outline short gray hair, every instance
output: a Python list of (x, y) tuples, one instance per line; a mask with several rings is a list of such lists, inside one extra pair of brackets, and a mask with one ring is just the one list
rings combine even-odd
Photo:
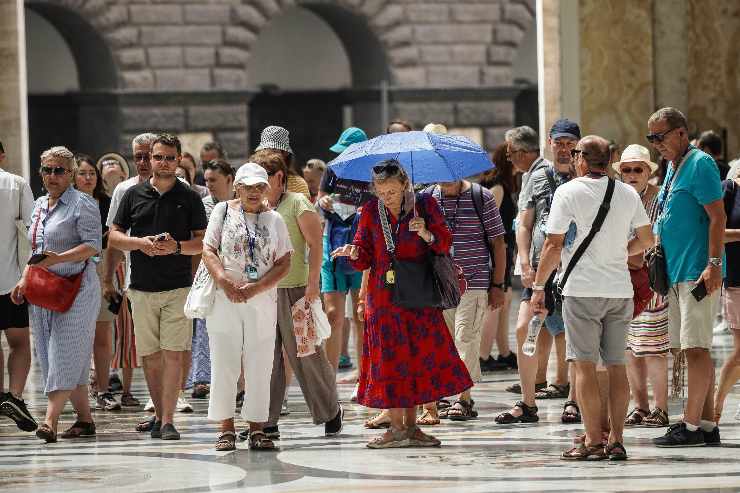
[(672, 107), (665, 107), (658, 110), (651, 115), (648, 121), (648, 125), (656, 123), (660, 121), (664, 121), (672, 128), (688, 128), (687, 120), (684, 114), (676, 108)]
[(539, 144), (539, 138), (537, 132), (529, 126), (520, 126), (508, 130), (505, 134), (505, 140), (518, 150), (522, 150), (526, 152), (539, 152), (540, 147)]
[(75, 161), (74, 154), (70, 150), (63, 146), (56, 146), (46, 150), (41, 154), (40, 159), (42, 163), (49, 159), (58, 159), (64, 162), (66, 167), (72, 170), (75, 168)]
[(132, 141), (132, 147), (138, 145), (144, 145), (151, 146), (156, 139), (157, 135), (153, 133), (147, 132), (136, 136)]

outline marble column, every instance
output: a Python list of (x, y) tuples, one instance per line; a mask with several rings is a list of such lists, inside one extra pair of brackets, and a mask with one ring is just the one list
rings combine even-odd
[(24, 9), (23, 0), (0, 0), (0, 68), (0, 127), (0, 139), (4, 146), (7, 158), (3, 168), (8, 171), (29, 177), (28, 158), (28, 142), (25, 63)]

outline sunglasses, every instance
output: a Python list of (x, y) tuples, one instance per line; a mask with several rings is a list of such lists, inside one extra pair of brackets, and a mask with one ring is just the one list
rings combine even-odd
[(40, 169), (42, 175), (48, 176), (51, 175), (58, 176), (62, 176), (69, 172), (68, 168), (62, 167), (54, 167), (42, 166)]
[(650, 134), (646, 136), (647, 141), (652, 144), (659, 143), (663, 142), (668, 134), (679, 127), (674, 127), (662, 133), (658, 133)]
[(246, 185), (242, 183), (236, 184), (236, 188), (240, 188), (246, 192), (257, 192), (261, 193), (267, 191), (268, 185), (264, 183), (261, 183), (253, 185)]
[(374, 174), (382, 174), (384, 173), (390, 175), (397, 173), (400, 169), (398, 165), (394, 163), (389, 163), (391, 164), (377, 165), (372, 168)]
[(620, 173), (623, 174), (633, 174), (631, 173), (638, 174), (642, 174), (645, 168), (641, 167), (623, 167), (621, 168), (620, 169)]
[(150, 159), (150, 154), (148, 153), (138, 153), (134, 155), (135, 160), (138, 161), (145, 161)]
[(152, 160), (159, 162), (166, 161), (171, 163), (176, 161), (177, 157), (178, 156), (172, 155), (167, 155), (155, 154), (157, 155), (152, 155)]

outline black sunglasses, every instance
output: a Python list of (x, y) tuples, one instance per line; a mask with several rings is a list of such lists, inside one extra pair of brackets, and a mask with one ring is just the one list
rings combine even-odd
[(177, 156), (171, 155), (167, 155), (155, 154), (157, 155), (152, 155), (152, 160), (159, 162), (165, 161), (169, 162), (173, 162), (177, 160)]
[(659, 143), (663, 142), (668, 134), (679, 127), (674, 127), (662, 133), (647, 134), (646, 138), (650, 144)]
[(40, 168), (41, 174), (48, 176), (53, 175), (58, 176), (62, 176), (69, 172), (68, 168), (62, 167), (53, 167), (43, 166)]
[(620, 169), (620, 173), (623, 174), (631, 174), (633, 173), (638, 174), (642, 174), (645, 168), (643, 167), (638, 166), (636, 167), (623, 167)]
[(394, 174), (398, 172), (400, 168), (397, 164), (393, 163), (377, 165), (372, 168), (374, 174)]

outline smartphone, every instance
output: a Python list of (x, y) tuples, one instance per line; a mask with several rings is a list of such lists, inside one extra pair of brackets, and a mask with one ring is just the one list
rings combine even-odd
[(702, 279), (691, 291), (691, 293), (697, 302), (701, 302), (708, 294), (704, 280)]
[(35, 254), (31, 256), (27, 263), (29, 265), (34, 265), (39, 263), (45, 259), (49, 255), (41, 253), (39, 254)]
[(122, 301), (122, 297), (119, 295), (115, 295), (108, 305), (108, 310), (112, 313), (116, 315), (119, 313), (121, 307)]

